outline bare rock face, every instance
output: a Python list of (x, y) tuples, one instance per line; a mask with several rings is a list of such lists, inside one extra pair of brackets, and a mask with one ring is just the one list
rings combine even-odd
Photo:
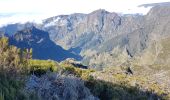
[[(95, 66), (93, 67), (100, 66), (106, 66), (104, 65), (110, 66), (117, 65), (117, 63), (121, 64), (125, 62), (129, 59), (140, 54), (151, 45), (153, 41), (162, 39), (170, 36), (170, 8), (169, 3), (161, 4), (154, 4), (149, 6), (154, 6), (147, 15), (141, 15), (137, 14), (131, 15), (123, 15), (112, 12), (109, 12), (102, 9), (97, 10), (90, 13), (86, 14), (77, 13), (69, 15), (61, 15), (49, 18), (44, 20), (43, 24), (39, 25), (28, 23), (25, 25), (20, 25), (18, 24), (10, 26), (10, 25), (0, 29), (0, 31), (4, 31), (10, 34), (12, 33), (4, 30), (11, 30), (12, 32), (32, 25), (40, 29), (48, 32), (50, 38), (55, 44), (60, 46), (72, 53), (83, 57), (82, 62), (86, 65)], [(123, 58), (123, 60), (117, 61), (116, 58)], [(112, 53), (116, 50), (121, 54)], [(147, 7), (149, 5), (142, 5)]]
[(26, 92), (30, 93), (32, 92), (37, 93), (40, 100), (98, 100), (98, 98), (94, 97), (90, 92), (88, 88), (85, 87), (83, 81), (74, 77), (68, 77), (60, 76), (57, 74), (47, 74), (40, 77), (39, 77), (32, 75), (28, 80), (26, 84), (26, 89), (25, 87)]
[(140, 24), (142, 20), (143, 16), (137, 15), (122, 16), (117, 14), (118, 13), (111, 13), (101, 9), (100, 9), (88, 14), (75, 14), (64, 16), (59, 16), (50, 18), (44, 21), (43, 28), (44, 30), (49, 31), (50, 36), (52, 40), (56, 42), (56, 44), (62, 45), (65, 49), (76, 48), (80, 47), (82, 51), (83, 50), (87, 50), (86, 49), (98, 47), (100, 45), (113, 38), (115, 38), (123, 34), (126, 34), (132, 32), (137, 29), (140, 28)]
[[(144, 18), (143, 16), (139, 15), (120, 15), (116, 13), (111, 13), (106, 11), (102, 9), (100, 9), (88, 14), (75, 14), (62, 16), (58, 16), (50, 18), (44, 21), (42, 28), (44, 30), (48, 31), (51, 38), (55, 43), (62, 46), (62, 47), (82, 56), (84, 56), (83, 62), (88, 62), (86, 59), (92, 58), (93, 60), (93, 55), (88, 54), (87, 51), (92, 51), (96, 52), (94, 55), (100, 54), (106, 52), (111, 52), (113, 49), (118, 47), (121, 51), (123, 51), (125, 47), (129, 44), (128, 52), (133, 56), (136, 52), (140, 52), (144, 48), (145, 44), (140, 48), (136, 48), (135, 46), (137, 45), (133, 45), (133, 40), (131, 40), (135, 38), (128, 38), (129, 35), (128, 34), (135, 31), (136, 30), (141, 28), (141, 22), (143, 22)], [(140, 33), (138, 34), (139, 38), (141, 37)], [(128, 40), (132, 41), (132, 42), (128, 43)], [(140, 44), (140, 39), (138, 44), (139, 46)], [(136, 49), (132, 49), (135, 47)]]

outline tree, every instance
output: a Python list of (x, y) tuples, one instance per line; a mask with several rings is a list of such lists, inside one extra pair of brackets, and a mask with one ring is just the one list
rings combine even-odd
[(22, 50), (17, 48), (17, 47), (10, 45), (8, 45), (8, 38), (4, 37), (1, 37), (0, 40), (0, 48), (1, 46), (0, 51), (0, 71), (3, 72), (7, 72), (12, 74), (16, 73), (15, 74), (20, 72), (24, 70), (27, 65), (28, 60), (32, 58), (32, 49), (28, 49)]

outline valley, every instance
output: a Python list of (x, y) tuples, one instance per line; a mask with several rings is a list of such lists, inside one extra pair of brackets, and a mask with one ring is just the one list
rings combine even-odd
[(169, 100), (170, 98), (170, 17), (170, 3), (166, 2), (167, 3), (159, 3), (140, 5), (144, 7), (153, 6), (146, 15), (138, 14), (124, 14), (112, 12), (109, 12), (103, 9), (99, 9), (87, 14), (79, 13), (75, 13), (68, 15), (59, 15), (45, 19), (40, 23), (29, 22), (21, 24), (21, 23), (10, 24), (0, 27), (0, 81), (0, 100)]

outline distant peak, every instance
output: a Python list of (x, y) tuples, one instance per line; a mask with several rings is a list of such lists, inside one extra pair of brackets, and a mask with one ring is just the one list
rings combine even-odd
[(93, 13), (110, 13), (104, 9), (99, 9), (92, 12)]
[(170, 2), (162, 2), (158, 3), (152, 3), (139, 5), (138, 7), (143, 7), (147, 8), (148, 7), (161, 6), (170, 6)]

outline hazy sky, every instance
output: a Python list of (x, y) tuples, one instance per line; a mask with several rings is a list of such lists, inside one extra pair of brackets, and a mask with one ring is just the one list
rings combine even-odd
[(34, 21), (38, 22), (45, 18), (62, 14), (81, 13), (89, 13), (95, 10), (100, 9), (104, 9), (111, 12), (128, 13), (141, 13), (146, 14), (149, 10), (149, 8), (142, 8), (136, 7), (141, 4), (152, 3), (165, 2), (169, 2), (170, 0), (0, 0), (0, 25), (2, 25), (8, 23), (22, 22), (29, 21)]

